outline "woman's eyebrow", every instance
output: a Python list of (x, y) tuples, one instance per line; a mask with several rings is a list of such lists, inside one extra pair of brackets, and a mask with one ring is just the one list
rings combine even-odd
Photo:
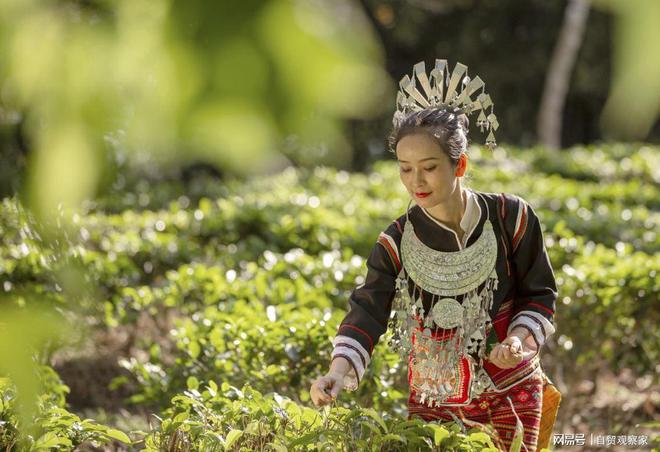
[[(436, 157), (430, 157), (426, 158), (419, 160), (420, 162), (428, 160), (437, 159), (439, 159)], [(410, 162), (402, 160), (396, 159), (401, 163), (408, 163)]]

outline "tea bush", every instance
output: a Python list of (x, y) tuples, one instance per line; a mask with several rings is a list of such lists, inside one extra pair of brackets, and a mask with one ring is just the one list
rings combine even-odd
[(462, 432), (462, 426), (452, 423), (440, 424), (423, 422), (419, 419), (403, 420), (393, 417), (383, 417), (372, 409), (360, 408), (351, 410), (339, 407), (326, 408), (323, 413), (298, 404), (276, 393), (262, 394), (247, 385), (240, 389), (225, 382), (220, 387), (212, 380), (203, 388), (198, 380), (191, 378), (188, 382), (188, 389), (172, 399), (172, 405), (165, 413), (166, 417), (158, 428), (151, 432), (145, 441), (146, 451), (202, 450), (207, 451), (234, 450), (271, 450), (278, 451), (301, 450), (342, 450), (398, 451), (421, 450), (466, 451), (497, 451), (490, 437), (485, 433), (476, 429)]
[(38, 410), (28, 429), (23, 427), (16, 412), (16, 402), (17, 394), (10, 380), (0, 378), (0, 445), (4, 450), (29, 451), (70, 451), (82, 445), (98, 447), (114, 443), (122, 443), (128, 445), (132, 443), (129, 437), (124, 432), (98, 423), (90, 419), (83, 419), (65, 409), (65, 395), (69, 392), (69, 388), (63, 384), (52, 368), (43, 365), (39, 369), (39, 374), (42, 385), (41, 391), (38, 397)]
[[(338, 401), (347, 408), (326, 409), (323, 417), (309, 406), (309, 384), (329, 366), (332, 338), (344, 314), (352, 288), (364, 281), (365, 261), (380, 232), (405, 210), (407, 202), (394, 162), (378, 162), (370, 174), (354, 174), (329, 168), (295, 169), (249, 181), (206, 177), (173, 183), (166, 178), (126, 175), (119, 192), (91, 202), (73, 217), (77, 230), (55, 248), (41, 240), (38, 227), (16, 199), (3, 199), (0, 215), (0, 287), (18, 306), (34, 302), (55, 304), (63, 315), (83, 312), (101, 328), (133, 327), (135, 343), (130, 344), (131, 355), (117, 357), (132, 376), (115, 379), (114, 385), (130, 382), (137, 388), (130, 401), (161, 413), (162, 422), (144, 439), (147, 450), (176, 450), (326, 448), (408, 450), (413, 449), (476, 450), (490, 445), (482, 432), (461, 433), (458, 425), (441, 426), (405, 420), (406, 370), (386, 345), (389, 332), (381, 340), (357, 393), (342, 393)], [(541, 149), (497, 149), (491, 157), (475, 148), (469, 185), (480, 191), (516, 193), (526, 199), (539, 215), (558, 284), (557, 331), (544, 358), (570, 364), (587, 377), (603, 367), (628, 367), (641, 374), (654, 372), (658, 356), (654, 329), (657, 322), (660, 203), (657, 188), (658, 147), (614, 145), (573, 149), (560, 155)], [(32, 435), (22, 433), (15, 412), (15, 391), (6, 379), (0, 386), (0, 445), (37, 450), (51, 447), (63, 450), (88, 442), (129, 441), (124, 434), (89, 420), (82, 420), (64, 408), (65, 387), (46, 366), (41, 377), (46, 383)], [(63, 263), (79, 266), (95, 294), (80, 300), (65, 296), (58, 279)], [(139, 318), (164, 319), (158, 338), (138, 329)]]
[[(146, 403), (155, 406), (165, 406), (171, 397), (185, 389), (186, 381), (192, 377), (202, 380), (215, 379), (237, 385), (248, 383), (259, 392), (277, 392), (302, 402), (309, 402), (308, 390), (314, 378), (326, 371), (330, 359), (331, 339), (336, 333), (336, 326), (343, 316), (340, 310), (302, 308), (291, 305), (270, 305), (266, 307), (240, 300), (227, 309), (207, 308), (179, 321), (171, 333), (175, 348), (164, 354), (157, 345), (149, 348), (149, 359), (146, 363), (133, 358), (121, 362), (139, 381), (142, 391), (133, 397), (133, 402)], [(405, 380), (406, 370), (401, 367), (395, 354), (379, 343), (373, 361), (357, 393), (351, 395), (350, 405), (361, 404), (379, 409), (400, 412), (405, 395), (398, 389)]]
[[(149, 361), (143, 363), (133, 360), (126, 367), (138, 376), (149, 400), (161, 403), (181, 390), (187, 377), (192, 376), (206, 380), (223, 374), (234, 384), (249, 382), (259, 391), (276, 391), (304, 401), (311, 376), (323, 371), (328, 361), (329, 341), (336, 331), (332, 328), (316, 329), (310, 327), (323, 319), (323, 323), (337, 325), (342, 318), (351, 286), (347, 285), (337, 298), (322, 289), (317, 291), (308, 282), (298, 286), (305, 295), (295, 304), (294, 281), (282, 278), (270, 281), (264, 276), (268, 271), (250, 262), (245, 268), (251, 268), (264, 278), (255, 278), (251, 272), (228, 283), (224, 271), (215, 272), (203, 267), (187, 267), (173, 279), (188, 290), (167, 289), (157, 298), (148, 290), (131, 290), (133, 306), (160, 305), (165, 300), (181, 300), (181, 311), (188, 313), (173, 332), (176, 347), (173, 353), (174, 364), (167, 361), (158, 348), (151, 347)], [(656, 319), (654, 299), (657, 288), (654, 276), (660, 269), (659, 258), (629, 249), (611, 250), (601, 245), (590, 245), (560, 228), (548, 235), (550, 255), (555, 267), (560, 298), (557, 304), (557, 321), (561, 347), (553, 353), (553, 359), (581, 363), (583, 369), (598, 367), (606, 363), (612, 366), (626, 364), (641, 372), (654, 371), (654, 329)], [(387, 334), (377, 348), (356, 400), (363, 405), (384, 408), (383, 402), (402, 401), (401, 389), (405, 379), (394, 355), (381, 345), (387, 342)], [(282, 353), (283, 337), (290, 347), (306, 344), (310, 348), (303, 354), (308, 364), (304, 371), (296, 371), (290, 354)], [(290, 258), (278, 261), (283, 276), (299, 273), (301, 267)], [(254, 347), (269, 360), (256, 359), (254, 352), (242, 347)], [(288, 375), (293, 375), (286, 386), (272, 387), (272, 381), (286, 381)], [(179, 378), (173, 382), (162, 370), (166, 368)], [(592, 329), (594, 320), (604, 328)], [(223, 348), (234, 340), (239, 344)], [(214, 274), (212, 284), (206, 279)], [(324, 278), (311, 277), (320, 283)], [(270, 371), (270, 378), (262, 377)], [(274, 253), (271, 262), (276, 262)]]
[(564, 265), (557, 279), (561, 298), (557, 302), (557, 320), (560, 344), (563, 349), (560, 356), (555, 357), (563, 362), (575, 362), (582, 371), (594, 370), (606, 363), (612, 368), (629, 367), (639, 374), (655, 373), (659, 357), (656, 329), (660, 318), (657, 295), (660, 291), (660, 254), (649, 255), (641, 252), (634, 252), (629, 245), (615, 251), (600, 245), (591, 247), (585, 246), (585, 252), (570, 265)]
[(237, 300), (257, 300), (264, 305), (294, 304), (299, 307), (336, 308), (344, 307), (350, 291), (364, 279), (364, 259), (348, 250), (344, 252), (336, 251), (323, 252), (320, 256), (310, 256), (301, 249), (295, 248), (283, 254), (266, 250), (256, 261), (241, 261), (236, 268), (226, 266), (220, 258), (214, 266), (208, 266), (200, 263), (186, 264), (175, 270), (168, 271), (158, 285), (119, 288), (112, 300), (106, 303), (109, 324), (128, 322), (138, 313), (145, 309), (155, 315), (164, 307), (175, 307), (179, 313), (190, 314), (207, 306), (216, 306), (220, 309), (224, 309)]
[(563, 177), (580, 181), (590, 181), (598, 183), (609, 183), (615, 181), (626, 181), (637, 180), (648, 186), (652, 186), (660, 181), (657, 169), (660, 164), (660, 157), (657, 146), (651, 146), (638, 143), (620, 143), (616, 144), (577, 146), (567, 149), (559, 155), (555, 152), (539, 147), (528, 149), (513, 149), (516, 157), (529, 162), (534, 172), (545, 174), (557, 174)]

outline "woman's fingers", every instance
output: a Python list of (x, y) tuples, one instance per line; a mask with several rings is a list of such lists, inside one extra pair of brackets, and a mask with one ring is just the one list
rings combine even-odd
[(313, 402), (318, 406), (324, 405), (330, 402), (330, 396), (326, 392), (326, 384), (325, 379), (319, 377), (314, 383), (311, 390), (311, 394)]
[(319, 377), (312, 385), (310, 392), (312, 400), (316, 406), (321, 406), (332, 402), (336, 396), (333, 398), (332, 392), (338, 393), (338, 383), (332, 379), (325, 377)]
[(512, 360), (513, 356), (510, 349), (508, 345), (502, 344), (501, 349), (502, 351), (501, 358), (504, 362), (508, 363)]
[(331, 387), (326, 389), (326, 392), (328, 392), (332, 399), (336, 399), (339, 393), (342, 388), (342, 386), (339, 381), (335, 380), (334, 380)]
[(323, 402), (322, 398), (323, 398), (321, 394), (320, 393), (319, 384), (320, 380), (318, 379), (312, 383), (310, 390), (310, 395), (313, 402), (316, 406), (318, 406)]
[(498, 354), (499, 352), (499, 347), (497, 344), (491, 351), (489, 356), (489, 360), (494, 364), (500, 367), (498, 364), (499, 362)]
[(507, 361), (506, 360), (506, 355), (507, 347), (506, 347), (501, 344), (499, 344), (497, 348), (497, 355), (498, 361), (503, 362)]
[(491, 351), (489, 358), (490, 361), (495, 365), (499, 367), (501, 367), (501, 363), (499, 357), (500, 348), (497, 344)]
[(520, 351), (516, 349), (513, 353), (509, 346), (503, 346), (504, 352), (504, 361), (508, 367), (514, 367), (522, 361), (522, 355)]
[(499, 367), (504, 369), (514, 367), (522, 361), (522, 355), (512, 353), (508, 345), (500, 343), (491, 351), (490, 357), (490, 361), (495, 365)]

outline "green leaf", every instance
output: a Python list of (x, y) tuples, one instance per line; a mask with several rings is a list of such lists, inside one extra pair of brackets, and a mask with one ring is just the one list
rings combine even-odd
[(365, 415), (377, 422), (377, 423), (381, 428), (384, 434), (388, 432), (387, 426), (379, 414), (374, 410), (370, 408), (365, 408), (361, 410), (361, 414)]
[(516, 419), (516, 425), (514, 434), (512, 442), (510, 447), (509, 452), (520, 452), (523, 444), (524, 429), (523, 425), (519, 419)]
[(265, 370), (266, 374), (271, 377), (278, 374), (282, 372), (279, 366), (272, 364), (268, 366), (267, 366)]
[(225, 448), (228, 449), (243, 435), (243, 431), (241, 430), (232, 429), (227, 435), (225, 442)]
[(293, 450), (296, 447), (300, 445), (313, 443), (315, 439), (319, 437), (325, 431), (321, 430), (315, 430), (311, 432), (301, 436), (295, 439), (288, 444), (289, 448)]
[(253, 420), (246, 425), (244, 432), (250, 434), (257, 435), (260, 430), (260, 422), (257, 420)]
[(190, 390), (197, 390), (199, 387), (199, 381), (196, 377), (192, 376), (189, 376), (186, 382), (187, 384), (187, 388)]
[(194, 340), (195, 341), (191, 341), (188, 347), (188, 351), (190, 355), (193, 359), (197, 359), (201, 353), (201, 349), (200, 345), (198, 341)]
[(216, 383), (212, 380), (208, 382), (208, 385), (209, 391), (212, 397), (214, 397), (216, 396), (218, 391), (218, 387)]
[(124, 443), (128, 445), (132, 445), (132, 442), (126, 433), (116, 429), (108, 428), (105, 433), (106, 436), (112, 439), (117, 440)]
[(360, 423), (360, 425), (363, 429), (367, 428), (373, 432), (378, 436), (382, 434), (383, 433), (378, 427), (378, 426), (370, 422), (364, 422)]
[(302, 413), (300, 417), (301, 422), (305, 423), (310, 428), (318, 426), (321, 424), (322, 419), (318, 412), (310, 408), (306, 407), (302, 407)]
[(55, 447), (61, 446), (72, 447), (72, 441), (65, 437), (58, 437), (55, 433), (51, 432), (47, 432), (38, 439), (33, 446), (33, 450), (41, 450), (43, 449), (48, 450)]
[(404, 444), (407, 443), (407, 439), (397, 434), (390, 433), (381, 437), (380, 440), (383, 443), (390, 441), (396, 441), (404, 443)]
[(487, 444), (492, 441), (491, 440), (491, 439), (486, 433), (482, 432), (476, 432), (469, 435), (468, 439), (473, 442), (477, 442), (483, 444)]
[(429, 423), (426, 427), (431, 429), (433, 432), (433, 437), (434, 445), (441, 445), (442, 441), (446, 438), (450, 436), (450, 432), (444, 427), (433, 423)]
[(408, 420), (396, 423), (392, 426), (391, 431), (395, 433), (403, 432), (410, 428), (416, 428), (423, 427), (423, 424), (420, 424), (420, 420), (413, 419), (412, 420)]
[(273, 443), (269, 444), (270, 448), (276, 452), (288, 452), (289, 450), (287, 447), (281, 444), (275, 443)]

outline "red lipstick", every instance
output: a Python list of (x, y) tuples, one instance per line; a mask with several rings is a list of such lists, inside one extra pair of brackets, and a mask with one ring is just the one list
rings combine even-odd
[(430, 192), (428, 193), (415, 193), (415, 195), (419, 198), (424, 198), (428, 196), (429, 194), (430, 196)]

